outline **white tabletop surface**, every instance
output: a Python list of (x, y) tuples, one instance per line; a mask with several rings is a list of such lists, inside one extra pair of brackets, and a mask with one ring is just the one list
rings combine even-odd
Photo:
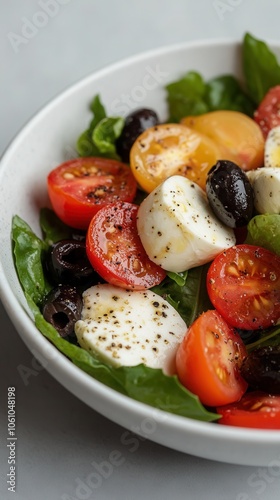
[[(279, 500), (279, 475), (272, 474), (269, 468), (236, 466), (212, 462), (173, 451), (148, 441), (140, 441), (138, 449), (132, 453), (121, 441), (124, 430), (95, 412), (70, 394), (44, 370), (38, 370), (38, 366), (18, 335), (0, 303), (0, 329), (1, 333), (0, 352), (0, 434), (3, 439), (0, 451), (0, 499), (5, 500), (11, 498), (23, 500), (147, 500), (192, 499), (223, 500)], [(1, 129), (0, 154), (26, 121), (41, 107), (66, 87), (99, 68), (130, 55), (149, 49), (187, 40), (222, 37), (238, 39), (247, 31), (260, 38), (279, 39), (280, 0), (139, 0), (0, 0), (0, 68)], [(7, 386), (17, 386), (17, 475), (16, 494), (7, 490)], [(83, 486), (91, 473), (104, 465), (113, 450), (121, 451), (123, 459), (119, 466), (99, 477), (98, 486), (93, 489)], [(30, 370), (28, 379), (24, 381), (22, 373), (25, 368)]]

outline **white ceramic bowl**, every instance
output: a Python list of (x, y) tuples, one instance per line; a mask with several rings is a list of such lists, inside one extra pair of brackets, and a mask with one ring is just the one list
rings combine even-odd
[[(52, 375), (71, 392), (100, 413), (129, 429), (133, 428), (152, 440), (180, 451), (206, 458), (232, 463), (250, 465), (269, 465), (280, 459), (280, 431), (265, 431), (220, 426), (212, 423), (205, 423), (169, 414), (128, 398), (101, 384), (75, 366), (44, 338), (34, 325), (15, 272), (11, 246), (11, 219), (14, 214), (20, 215), (39, 235), (38, 213), (39, 207), (47, 206), (46, 176), (50, 169), (73, 156), (76, 138), (89, 122), (88, 104), (96, 93), (100, 93), (109, 114), (126, 114), (133, 108), (148, 106), (156, 109), (162, 119), (166, 118), (166, 110), (164, 85), (174, 80), (188, 70), (197, 69), (207, 78), (227, 73), (241, 74), (240, 44), (227, 41), (204, 41), (199, 43), (188, 43), (158, 50), (115, 64), (86, 78), (66, 91), (48, 105), (26, 125), (10, 146), (2, 159), (0, 170), (0, 288), (2, 302), (24, 342)], [(273, 51), (280, 56), (280, 45), (272, 44)]]

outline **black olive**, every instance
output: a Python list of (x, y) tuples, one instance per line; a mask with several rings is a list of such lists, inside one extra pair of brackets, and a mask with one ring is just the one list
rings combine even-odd
[(254, 204), (253, 190), (249, 181), (244, 171), (233, 162), (225, 160), (220, 160), (212, 167), (208, 173), (206, 184), (206, 191), (211, 208), (216, 215), (223, 223), (232, 228), (246, 226), (253, 216)]
[(116, 143), (117, 151), (120, 156), (124, 162), (129, 162), (129, 158), (130, 150), (133, 144), (139, 135), (143, 133), (145, 130), (158, 124), (159, 120), (156, 112), (150, 109), (146, 108), (142, 108), (132, 112), (126, 118), (124, 127), (120, 136)]
[(60, 285), (49, 292), (42, 308), (42, 313), (46, 321), (48, 321), (58, 332), (61, 337), (73, 336), (74, 332), (74, 324), (80, 319), (83, 305), (81, 296), (75, 287), (64, 285)]
[(46, 260), (46, 264), (45, 264), (47, 273), (51, 281), (56, 284), (68, 284), (78, 286), (88, 284), (94, 281), (96, 274), (87, 257), (85, 242), (76, 240), (61, 240), (50, 247)]
[(257, 348), (250, 352), (241, 365), (241, 372), (242, 376), (247, 382), (252, 389), (264, 391), (268, 393), (276, 393), (280, 394), (280, 345), (275, 346), (266, 346)]

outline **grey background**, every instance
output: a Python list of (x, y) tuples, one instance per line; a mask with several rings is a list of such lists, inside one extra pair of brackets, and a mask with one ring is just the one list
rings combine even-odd
[[(73, 500), (78, 498), (104, 500), (185, 499), (234, 500), (279, 499), (279, 471), (262, 468), (234, 466), (212, 462), (179, 453), (147, 441), (138, 441), (138, 448), (123, 443), (123, 429), (96, 413), (66, 391), (44, 370), (39, 371), (34, 359), (20, 339), (0, 304), (1, 341), (0, 346), (0, 432), (1, 438), (0, 461), (0, 500), (11, 498), (23, 500)], [(52, 0), (56, 6), (52, 18), (49, 14), (45, 26), (28, 32), (30, 37), (25, 44), (21, 38), (26, 25), (35, 20), (45, 22), (38, 14), (47, 0), (0, 0), (0, 112), (1, 121), (0, 154), (26, 121), (47, 102), (65, 88), (91, 72), (110, 63), (145, 50), (173, 43), (190, 40), (221, 37), (241, 39), (244, 32), (248, 31), (261, 38), (279, 39), (280, 4), (278, 0), (226, 0), (218, 2), (213, 0), (143, 0), (139, 1), (131, 0)], [(15, 494), (7, 492), (7, 410), (6, 405), (7, 387), (13, 385), (17, 391), (17, 490)], [(108, 461), (117, 449), (119, 464), (105, 470), (104, 461)], [(90, 490), (82, 489), (81, 482), (91, 478), (93, 482)], [(21, 374), (25, 367), (31, 370), (25, 384)], [(93, 462), (103, 469), (104, 478), (96, 473)]]

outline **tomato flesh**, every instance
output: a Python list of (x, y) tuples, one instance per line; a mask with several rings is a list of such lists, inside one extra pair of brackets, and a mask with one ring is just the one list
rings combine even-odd
[(142, 188), (148, 193), (154, 190), (159, 184), (172, 175), (179, 174), (187, 177), (204, 189), (208, 172), (221, 156), (221, 152), (218, 146), (209, 138), (180, 124), (162, 124), (148, 129), (139, 136), (132, 146), (130, 154), (130, 160), (131, 168), (135, 177)]
[(191, 116), (183, 119), (182, 123), (196, 131), (206, 135), (214, 141), (222, 151), (219, 159), (229, 160), (235, 163), (244, 170), (248, 170), (257, 168), (263, 166), (264, 148), (264, 140), (261, 131), (253, 119), (242, 113), (235, 111), (228, 111), (220, 110), (193, 117)]
[(202, 403), (209, 406), (214, 406), (227, 404), (238, 400), (243, 395), (247, 388), (247, 384), (238, 371), (242, 361), (246, 355), (246, 349), (241, 339), (234, 329), (228, 326), (224, 320), (216, 310), (209, 310), (198, 317), (190, 327), (187, 333), (179, 347), (176, 358), (176, 366), (179, 379), (184, 386), (193, 393), (197, 395)]
[(48, 193), (54, 210), (60, 219), (65, 223), (75, 228), (82, 229), (87, 229), (90, 221), (94, 214), (106, 204), (118, 201), (124, 201), (131, 202), (134, 198), (137, 189), (137, 185), (132, 173), (128, 166), (118, 161), (102, 158), (88, 157), (90, 158), (79, 158), (65, 162), (50, 172), (48, 176)]
[(280, 429), (280, 396), (276, 395), (271, 395), (261, 392), (250, 392), (243, 396), (239, 402), (227, 405), (221, 407), (217, 407), (217, 413), (221, 415), (221, 419), (219, 419), (218, 423), (224, 425), (264, 429)]
[(218, 255), (210, 265), (207, 276), (207, 291), (213, 305), (231, 326), (246, 330), (254, 330), (273, 326), (280, 317), (280, 257), (266, 249), (251, 245), (241, 244), (230, 248)]
[(254, 114), (254, 119), (260, 127), (262, 131), (264, 138), (266, 138), (270, 130), (275, 127), (280, 125), (280, 86), (275, 86), (268, 91), (264, 98), (261, 102), (258, 108)]
[(136, 219), (138, 210), (138, 206), (128, 203), (115, 203), (102, 208), (97, 213), (92, 219), (88, 229), (86, 241), (86, 248), (88, 257), (93, 267), (100, 275), (105, 280), (110, 284), (130, 289), (141, 290), (147, 289), (159, 284), (165, 278), (166, 274), (164, 270), (149, 259), (145, 251), (137, 232)]

